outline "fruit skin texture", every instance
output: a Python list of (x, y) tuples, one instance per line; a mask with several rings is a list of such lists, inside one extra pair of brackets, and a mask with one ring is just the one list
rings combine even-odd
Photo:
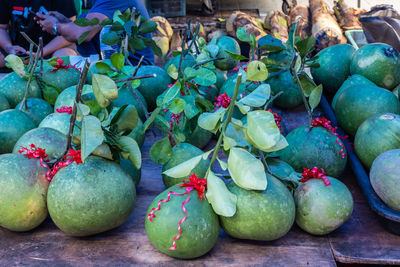
[(192, 133), (187, 139), (186, 142), (195, 146), (201, 149), (205, 147), (210, 141), (212, 137), (212, 133), (204, 129), (199, 126), (196, 126), (196, 127)]
[(378, 114), (369, 118), (362, 123), (357, 132), (354, 141), (354, 146), (356, 154), (362, 162), (367, 168), (371, 168), (373, 161), (382, 153), (389, 150), (400, 148), (400, 115), (388, 113), (383, 114)]
[(241, 54), (240, 46), (236, 40), (232, 38), (227, 36), (222, 36), (224, 37), (220, 37), (217, 41), (217, 46), (219, 47), (219, 51), (218, 52), (217, 57), (224, 57), (226, 58), (222, 60), (218, 60), (214, 62), (214, 65), (221, 70), (230, 70), (234, 68), (239, 64), (239, 60), (236, 60), (231, 57), (226, 51), (226, 50), (232, 53), (237, 54)]
[(28, 231), (33, 229), (40, 225), (45, 220), (47, 216), (46, 197), (49, 184), (45, 177), (47, 169), (41, 166), (39, 160), (35, 159), (29, 159), (21, 155), (11, 154), (0, 155), (0, 219), (0, 226), (13, 231)]
[[(71, 86), (66, 89), (60, 93), (56, 100), (54, 107), (54, 112), (58, 112), (55, 110), (59, 109), (64, 106), (70, 107), (74, 107), (73, 106), (76, 96), (76, 86)], [(83, 89), (82, 90), (82, 99), (84, 102), (92, 100), (95, 100), (95, 98), (92, 87), (91, 85), (84, 85)]]
[(335, 94), (335, 93), (350, 74), (350, 67), (351, 61), (355, 50), (352, 45), (346, 44), (338, 44), (324, 49), (317, 54), (319, 58), (315, 61), (321, 65), (317, 68), (311, 68), (311, 73), (313, 77), (315, 82), (323, 85), (324, 93), (331, 95)]
[(5, 110), (10, 109), (10, 104), (9, 104), (7, 99), (4, 95), (0, 93), (0, 112)]
[(263, 191), (247, 190), (240, 188), (232, 180), (228, 184), (228, 189), (237, 196), (237, 211), (233, 217), (226, 217), (220, 216), (221, 225), (225, 232), (234, 238), (254, 240), (267, 241), (275, 240), (284, 236), (291, 228), (295, 219), (295, 204), (292, 195), (282, 183), (271, 175), (267, 175), (268, 182), (267, 189)]
[(320, 179), (312, 179), (302, 184), (296, 189), (294, 197), (296, 205), (296, 222), (298, 226), (308, 233), (316, 235), (324, 235), (330, 233), (339, 227), (351, 216), (353, 209), (353, 199), (351, 194), (347, 187), (343, 183), (336, 179), (331, 177), (326, 177), (331, 181), (331, 186), (325, 186), (324, 182)]
[(176, 258), (189, 259), (200, 257), (212, 249), (218, 240), (219, 232), (219, 224), (218, 217), (214, 212), (211, 206), (206, 199), (200, 200), (198, 193), (194, 189), (190, 194), (190, 199), (185, 205), (187, 212), (187, 219), (181, 225), (182, 235), (176, 242), (177, 246), (177, 250), (168, 250), (172, 245), (173, 238), (180, 233), (177, 229), (179, 221), (186, 215), (182, 209), (182, 202), (186, 200), (188, 196), (187, 194), (182, 196), (171, 195), (170, 200), (166, 203), (162, 203), (160, 211), (155, 211), (155, 216), (152, 223), (147, 217), (152, 208), (156, 207), (159, 200), (168, 198), (167, 195), (170, 190), (179, 193), (184, 193), (186, 189), (176, 185), (169, 188), (156, 197), (150, 205), (146, 214), (145, 225), (147, 235), (151, 243), (159, 250), (163, 253)]
[(71, 69), (60, 69), (54, 72), (50, 70), (44, 72), (43, 75), (42, 80), (46, 83), (54, 86), (61, 90), (63, 90), (69, 87), (77, 85), (79, 82), (81, 73), (80, 72), (80, 71), (74, 68), (69, 68)]
[[(114, 105), (114, 107), (121, 107), (126, 104), (130, 104), (134, 106), (135, 106), (142, 121), (146, 121), (145, 112), (128, 87), (124, 86), (118, 90), (118, 97), (117, 99), (112, 101)], [(134, 89), (138, 97), (146, 108), (147, 110), (147, 104), (145, 99), (140, 92), (136, 89)]]
[(310, 169), (314, 167), (323, 168), (328, 176), (339, 177), (342, 173), (346, 165), (347, 160), (347, 153), (345, 148), (344, 152), (346, 157), (342, 159), (339, 153), (342, 148), (336, 141), (337, 137), (332, 134), (331, 132), (324, 128), (320, 127), (312, 127), (310, 131), (307, 126), (301, 126), (292, 131), (287, 135), (286, 139), (289, 144), (290, 145), (280, 152), (280, 158), (289, 164), (298, 172), (302, 172), (304, 167)]
[(274, 102), (275, 105), (282, 108), (288, 109), (296, 107), (302, 103), (302, 97), (299, 90), (298, 86), (291, 79), (295, 77), (289, 73), (291, 72), (287, 71), (277, 75), (276, 75), (269, 79), (268, 83), (270, 84), (272, 93), (275, 95), (280, 92), (284, 93), (278, 97)]
[(334, 97), (332, 101), (332, 106), (333, 110), (335, 110), (336, 104), (338, 98), (341, 94), (343, 92), (349, 88), (353, 86), (377, 86), (372, 82), (370, 81), (366, 78), (360, 75), (356, 74), (351, 76), (345, 81), (343, 83), (334, 96)]
[(135, 184), (136, 189), (137, 188), (140, 182), (141, 178), (141, 169), (138, 170), (128, 159), (126, 160), (121, 157), (120, 158), (120, 165), (123, 170), (128, 174), (130, 175), (130, 176), (133, 180)]
[(50, 128), (36, 128), (27, 132), (19, 139), (15, 145), (12, 153), (19, 154), (19, 150), (23, 147), (29, 148), (30, 145), (33, 144), (37, 147), (44, 149), (48, 155), (50, 159), (54, 159), (58, 158), (63, 155), (66, 149), (67, 145), (67, 136), (60, 132), (54, 129)]
[[(48, 103), (44, 100), (40, 98), (28, 98), (27, 101), (27, 105), (28, 109), (27, 110), (23, 109), (24, 114), (25, 112), (35, 123), (37, 127), (40, 123), (45, 117), (53, 112), (53, 107)], [(18, 110), (23, 103), (21, 101), (16, 107)]]
[[(15, 107), (18, 103), (22, 101), (25, 94), (27, 82), (25, 79), (21, 78), (14, 72), (13, 72), (3, 77), (0, 81), (0, 93), (4, 95), (7, 99), (11, 108)], [(37, 80), (32, 80), (28, 94), (28, 97), (41, 98), (41, 91), (36, 81)]]
[(390, 113), (400, 114), (400, 102), (393, 93), (382, 88), (370, 86), (355, 86), (347, 89), (337, 99), (335, 112), (339, 123), (346, 132), (354, 136), (356, 133), (359, 126), (367, 119), (375, 114)]
[[(203, 154), (203, 151), (196, 147), (190, 144), (186, 143), (181, 143), (180, 146), (176, 146), (173, 148), (170, 160), (165, 164), (164, 164), (162, 168), (162, 172), (163, 172), (184, 162), (192, 158)], [(210, 159), (204, 160), (202, 159), (200, 162), (192, 171), (188, 176), (181, 178), (175, 178), (162, 174), (163, 183), (167, 188), (172, 186), (183, 182), (183, 180), (188, 179), (189, 176), (194, 173), (201, 179), (205, 176), (207, 170), (210, 163)]]
[[(69, 130), (70, 122), (71, 115), (66, 113), (52, 113), (45, 117), (39, 125), (38, 128), (51, 128), (56, 130), (64, 134), (65, 135), (67, 135)], [(80, 130), (78, 127), (74, 127), (73, 135), (75, 136), (80, 135)]]
[(142, 66), (138, 71), (136, 76), (141, 76), (145, 75), (156, 74), (157, 76), (153, 78), (142, 79), (140, 85), (137, 89), (142, 94), (146, 101), (150, 111), (154, 110), (157, 106), (156, 101), (157, 97), (163, 93), (167, 89), (169, 84), (171, 84), (171, 79), (165, 70), (157, 66)]
[(379, 155), (374, 161), (371, 168), (370, 173), (370, 178), (371, 184), (378, 196), (382, 199), (385, 204), (394, 209), (400, 211), (400, 193), (399, 195), (400, 187), (400, 149), (394, 149), (385, 152)]
[(15, 144), (22, 135), (28, 131), (36, 127), (36, 126), (32, 119), (27, 115), (23, 112), (15, 109), (6, 110), (0, 113), (0, 154), (11, 153)]
[(130, 216), (133, 210), (136, 198), (136, 191), (134, 183), (131, 177), (125, 173), (118, 164), (99, 157), (91, 156), (86, 159), (84, 164), (76, 164), (75, 162), (60, 170), (54, 177), (49, 187), (47, 201), (48, 208), (51, 218), (60, 229), (67, 234), (73, 236), (87, 236), (103, 232), (119, 226), (125, 222)]
[(397, 86), (400, 82), (400, 55), (398, 51), (389, 45), (381, 43), (371, 43), (373, 44), (368, 44), (362, 47), (355, 52), (350, 66), (350, 70), (351, 74), (360, 74), (381, 87), (391, 90)]

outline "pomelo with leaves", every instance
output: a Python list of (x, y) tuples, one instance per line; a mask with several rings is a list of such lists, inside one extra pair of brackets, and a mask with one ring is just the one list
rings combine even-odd
[(383, 114), (378, 114), (370, 117), (361, 124), (355, 136), (354, 143), (354, 148), (357, 155), (363, 164), (369, 169), (377, 157), (381, 154), (392, 149), (400, 149), (400, 114), (385, 113)]
[[(186, 54), (182, 60), (181, 70), (184, 71), (187, 67), (191, 67), (196, 64), (196, 62), (192, 55), (188, 54)], [(179, 68), (179, 64), (181, 55), (177, 55), (179, 56), (176, 56), (167, 61), (167, 62), (164, 66), (164, 70), (167, 71), (170, 66), (170, 65), (174, 65), (176, 68), (177, 69)]]
[[(8, 74), (0, 80), (0, 93), (6, 97), (10, 107), (15, 107), (18, 103), (22, 101), (25, 94), (26, 89), (27, 85), (27, 79), (19, 77), (17, 73), (13, 72)], [(28, 97), (33, 98), (41, 98), (41, 90), (36, 80), (34, 78), (31, 83), (29, 88)]]
[(80, 77), (81, 73), (78, 69), (71, 67), (73, 68), (62, 69), (64, 68), (58, 69), (46, 70), (43, 72), (42, 81), (44, 83), (55, 87), (62, 91), (67, 88), (78, 84), (79, 82)]
[[(71, 115), (67, 113), (60, 113), (56, 112), (58, 113), (52, 113), (45, 117), (41, 122), (38, 127), (39, 128), (51, 128), (56, 130), (64, 134), (65, 135), (67, 135), (69, 130), (70, 124)], [(73, 131), (74, 136), (80, 134), (80, 131), (78, 127), (74, 127), (74, 133)]]
[[(27, 107), (23, 106), (22, 111), (32, 118), (36, 125), (38, 126), (43, 119), (47, 116), (53, 112), (53, 108), (49, 103), (44, 100), (40, 98), (27, 98)], [(21, 101), (16, 107), (16, 109), (20, 109), (20, 107), (25, 104)]]
[[(121, 107), (127, 104), (130, 105), (134, 105), (137, 110), (141, 120), (144, 121), (146, 120), (145, 111), (142, 107), (142, 103), (147, 110), (147, 103), (145, 99), (141, 93), (136, 89), (134, 89), (134, 91), (139, 99), (136, 99), (136, 98), (131, 91), (127, 86), (122, 86), (118, 91), (118, 98), (112, 101), (115, 107)], [(138, 102), (140, 101), (141, 103)]]
[[(54, 105), (54, 112), (56, 112), (58, 108), (59, 109), (65, 106), (68, 107), (73, 107), (76, 95), (76, 85), (69, 87), (62, 91), (57, 98)], [(83, 89), (82, 90), (82, 99), (85, 103), (90, 102), (95, 100), (95, 98), (92, 87), (91, 85), (84, 85)]]
[(100, 157), (91, 156), (86, 159), (84, 164), (78, 164), (75, 162), (59, 170), (50, 184), (48, 192), (47, 203), (51, 218), (60, 229), (67, 234), (73, 236), (88, 236), (103, 232), (117, 227), (124, 223), (130, 216), (134, 208), (136, 197), (136, 191), (134, 182), (130, 176), (116, 163)]
[(225, 71), (230, 70), (234, 68), (238, 65), (240, 61), (236, 59), (235, 59), (230, 55), (227, 52), (227, 51), (233, 54), (240, 55), (241, 53), (240, 47), (238, 42), (234, 39), (231, 37), (225, 36), (219, 37), (216, 43), (219, 49), (217, 56), (218, 57), (224, 57), (224, 59), (218, 60), (215, 61), (215, 66), (221, 70)]
[(244, 239), (266, 241), (270, 241), (278, 239), (286, 235), (293, 225), (295, 218), (295, 206), (293, 198), (288, 189), (277, 179), (270, 175), (267, 175), (268, 185), (266, 190), (247, 190), (239, 187), (233, 181), (229, 182), (227, 186), (230, 192), (237, 196), (237, 209), (235, 215), (231, 217), (220, 216), (221, 224), (222, 228), (231, 236), (235, 238)]
[(283, 92), (276, 100), (275, 98), (274, 104), (282, 108), (289, 109), (294, 108), (298, 106), (302, 103), (302, 98), (300, 90), (295, 82), (293, 81), (294, 77), (289, 71), (284, 71), (279, 74), (272, 74), (268, 82), (271, 87), (271, 92), (275, 95), (281, 92)]

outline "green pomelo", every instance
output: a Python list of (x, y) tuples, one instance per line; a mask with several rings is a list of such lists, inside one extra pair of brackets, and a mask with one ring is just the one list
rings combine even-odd
[[(52, 113), (42, 120), (38, 127), (41, 128), (51, 128), (56, 130), (64, 134), (64, 135), (68, 135), (70, 125), (70, 121), (71, 115), (66, 113)], [(77, 126), (76, 128), (75, 126), (73, 134), (75, 136), (80, 134), (80, 130)]]
[(286, 137), (286, 139), (289, 145), (285, 149), (280, 152), (280, 158), (289, 164), (298, 172), (303, 172), (303, 168), (307, 168), (310, 169), (314, 167), (323, 168), (327, 174), (327, 175), (335, 177), (340, 177), (346, 165), (347, 159), (347, 153), (345, 148), (344, 151), (346, 157), (342, 158), (339, 153), (343, 147), (336, 143), (337, 137), (328, 130), (321, 127), (313, 127), (310, 129), (305, 126), (301, 126), (290, 132)]
[(271, 172), (273, 174), (279, 178), (283, 179), (287, 178), (292, 174), (295, 172), (295, 171), (292, 166), (289, 165), (289, 164), (282, 160), (275, 158), (267, 158), (266, 161)]
[(370, 81), (366, 78), (360, 75), (356, 74), (349, 77), (348, 78), (341, 86), (334, 96), (334, 97), (332, 101), (332, 105), (331, 105), (334, 111), (336, 108), (336, 103), (338, 98), (341, 94), (343, 92), (349, 88), (353, 86), (377, 86), (372, 82)]
[[(184, 71), (186, 67), (191, 67), (196, 64), (196, 62), (192, 55), (187, 54), (183, 59), (182, 61), (181, 70)], [(167, 71), (169, 67), (169, 66), (173, 64), (176, 68), (177, 69), (179, 68), (180, 58), (181, 56), (179, 55), (177, 56), (172, 58), (168, 60), (166, 64), (164, 66), (164, 70)]]
[[(163, 253), (176, 258), (191, 259), (199, 257), (205, 254), (212, 249), (218, 240), (219, 232), (219, 224), (218, 217), (214, 212), (211, 206), (206, 199), (201, 200), (198, 194), (194, 189), (190, 194), (190, 200), (184, 205), (187, 212), (187, 218), (181, 225), (182, 236), (176, 241), (177, 249), (173, 250), (167, 249), (173, 246), (173, 238), (179, 234), (177, 228), (180, 221), (186, 216), (182, 208), (182, 203), (187, 199), (188, 195), (171, 195), (170, 199), (167, 203), (163, 203), (159, 211), (154, 211), (155, 215), (152, 223), (146, 216), (145, 223), (146, 232), (149, 239), (153, 246)], [(169, 190), (179, 193), (184, 193), (186, 189), (178, 186), (174, 186), (169, 188), (156, 197), (150, 205), (146, 214), (148, 215), (152, 208), (156, 208), (158, 202), (162, 199), (167, 199)]]
[(274, 53), (270, 53), (268, 54), (268, 58), (275, 61), (277, 65), (282, 66), (290, 66), (293, 60), (293, 56), (288, 54), (285, 50), (280, 52)]
[(353, 209), (353, 199), (351, 193), (343, 183), (336, 179), (331, 177), (326, 177), (330, 180), (331, 186), (326, 186), (322, 179), (312, 179), (300, 185), (296, 190), (294, 197), (296, 205), (296, 222), (298, 226), (308, 233), (315, 235), (323, 235), (328, 234), (335, 230), (348, 220), (352, 213)]
[(0, 93), (0, 112), (5, 110), (10, 109), (10, 105), (7, 99), (4, 95)]
[(138, 143), (139, 147), (142, 147), (144, 143), (145, 140), (144, 125), (141, 119), (139, 117), (137, 125), (128, 135), (128, 136), (133, 138)]
[(311, 73), (314, 80), (317, 84), (322, 84), (324, 92), (330, 95), (334, 95), (339, 88), (342, 84), (347, 78), (350, 74), (350, 64), (355, 50), (352, 45), (346, 44), (339, 44), (337, 45), (331, 46), (324, 49), (317, 54), (318, 58), (315, 62), (320, 64), (320, 66), (316, 68), (311, 68)]
[(130, 160), (126, 159), (126, 160), (121, 157), (120, 158), (120, 165), (123, 170), (130, 175), (130, 176), (133, 180), (135, 184), (136, 189), (137, 188), (140, 182), (141, 178), (141, 169), (137, 169), (131, 162)]
[(215, 84), (215, 86), (219, 89), (221, 88), (224, 83), (228, 78), (227, 75), (227, 71), (223, 71), (218, 69), (216, 69), (216, 74), (217, 80)]
[[(182, 143), (178, 146), (175, 146), (172, 151), (171, 157), (167, 163), (162, 166), (162, 172), (163, 172), (176, 166), (192, 158), (203, 154), (202, 150), (190, 144), (186, 143)], [(162, 174), (163, 183), (167, 188), (172, 186), (183, 182), (183, 180), (188, 179), (189, 176), (194, 173), (200, 179), (204, 178), (210, 163), (210, 161), (208, 158), (207, 160), (201, 159), (200, 163), (194, 168), (188, 176), (181, 178), (175, 178)]]
[[(118, 90), (118, 98), (112, 101), (115, 107), (121, 107), (127, 104), (130, 105), (128, 104), (135, 106), (142, 121), (146, 121), (145, 112), (141, 105), (137, 100), (128, 87), (124, 86)], [(140, 92), (136, 89), (134, 89), (135, 92), (142, 103), (145, 107), (147, 110), (147, 104), (145, 99)]]
[[(6, 97), (8, 102), (11, 107), (15, 107), (17, 104), (23, 100), (26, 90), (27, 84), (27, 80), (20, 78), (14, 71), (0, 80), (0, 93)], [(41, 98), (41, 91), (35, 79), (33, 79), (30, 85), (30, 88), (28, 93), (28, 97), (37, 98)]]
[(386, 204), (390, 207), (396, 210), (400, 211), (400, 167), (400, 149), (392, 149), (394, 150), (389, 150), (379, 155), (374, 161), (371, 168), (370, 173), (370, 178), (371, 184), (377, 194), (382, 200)]
[[(37, 127), (43, 119), (47, 116), (53, 112), (53, 108), (49, 103), (44, 100), (40, 98), (28, 98), (27, 101), (27, 109), (24, 108), (22, 111), (26, 113), (35, 123)], [(21, 101), (16, 107), (18, 110), (23, 103)]]
[(389, 45), (381, 43), (371, 43), (373, 44), (368, 44), (362, 47), (355, 52), (350, 66), (350, 70), (351, 74), (359, 74), (365, 77), (381, 87), (391, 90), (397, 86), (400, 82), (400, 55), (398, 51)]
[(137, 73), (137, 76), (141, 76), (154, 74), (158, 75), (156, 77), (143, 79), (140, 82), (140, 86), (136, 89), (142, 94), (146, 101), (148, 105), (150, 111), (154, 110), (157, 106), (156, 99), (160, 95), (167, 89), (169, 84), (171, 84), (171, 79), (165, 70), (157, 66), (141, 66)]
[(18, 110), (13, 109), (11, 110), (7, 110), (0, 112), (0, 154), (11, 153), (13, 149), (15, 144), (22, 135), (32, 129), (36, 127), (34, 122), (28, 115), (23, 112)]
[[(59, 94), (54, 105), (54, 113), (58, 109), (62, 108), (64, 106), (69, 107), (73, 107), (75, 101), (76, 95), (76, 86), (72, 86), (67, 88)], [(91, 85), (84, 85), (83, 89), (82, 90), (82, 99), (85, 103), (90, 101), (95, 100), (95, 98), (92, 87)]]
[(221, 70), (230, 70), (234, 68), (238, 65), (240, 61), (232, 58), (226, 51), (230, 52), (231, 53), (240, 55), (241, 53), (240, 47), (237, 41), (231, 37), (225, 36), (221, 37), (217, 40), (217, 46), (219, 47), (219, 51), (218, 52), (217, 57), (224, 57), (225, 59), (214, 61), (214, 65)]
[(36, 128), (27, 132), (19, 139), (15, 145), (12, 153), (18, 154), (22, 147), (29, 148), (31, 144), (34, 144), (36, 147), (44, 149), (50, 160), (57, 159), (62, 156), (65, 151), (67, 147), (67, 136), (60, 132), (54, 129), (50, 128)]
[(292, 195), (282, 183), (271, 175), (267, 175), (268, 183), (267, 189), (263, 191), (247, 190), (240, 188), (232, 180), (228, 184), (228, 189), (237, 196), (237, 209), (235, 215), (231, 217), (226, 217), (220, 216), (221, 225), (225, 232), (234, 238), (267, 241), (275, 240), (284, 236), (291, 228), (295, 219), (295, 204)]
[(59, 89), (59, 90), (63, 90), (67, 88), (78, 84), (80, 79), (81, 72), (78, 70), (74, 68), (69, 68), (71, 69), (60, 69), (54, 72), (50, 70), (44, 71), (42, 78), (43, 82), (47, 84), (51, 85)]
[(359, 126), (367, 119), (375, 114), (388, 113), (400, 114), (400, 102), (393, 93), (382, 88), (370, 86), (353, 86), (344, 91), (337, 99), (335, 112), (339, 123), (346, 132), (354, 136), (356, 133)]
[(287, 109), (293, 108), (298, 106), (303, 102), (302, 97), (299, 89), (297, 85), (293, 81), (294, 76), (288, 71), (286, 71), (278, 75), (276, 75), (269, 79), (268, 83), (270, 84), (271, 88), (271, 92), (275, 95), (281, 92), (283, 92), (276, 100), (275, 98), (274, 104), (279, 107)]
[(213, 85), (214, 86), (199, 86), (199, 88), (198, 88), (202, 96), (206, 99), (212, 102), (215, 102), (216, 98), (219, 94), (219, 89)]
[(33, 229), (40, 225), (47, 217), (47, 213), (46, 198), (48, 186), (48, 182), (45, 177), (47, 169), (41, 166), (39, 160), (35, 159), (29, 159), (22, 155), (10, 154), (0, 155), (0, 219), (0, 226), (13, 231), (28, 231)]
[(374, 160), (382, 153), (392, 149), (400, 149), (400, 115), (388, 113), (383, 114), (378, 114), (371, 117), (364, 121), (360, 126), (355, 136), (354, 143), (355, 152), (364, 165), (368, 168), (370, 168)]
[(49, 187), (47, 201), (48, 209), (51, 217), (55, 224), (65, 233), (72, 236), (87, 236), (103, 232), (119, 226), (125, 222), (130, 216), (134, 208), (136, 197), (136, 192), (135, 185), (131, 177), (116, 163), (100, 157), (91, 156), (86, 159), (84, 164), (76, 164), (75, 162), (59, 170), (53, 179)]
[(205, 147), (210, 141), (212, 137), (213, 134), (210, 132), (204, 129), (199, 126), (196, 126), (196, 127), (192, 133), (187, 139), (186, 142), (195, 146), (201, 149)]

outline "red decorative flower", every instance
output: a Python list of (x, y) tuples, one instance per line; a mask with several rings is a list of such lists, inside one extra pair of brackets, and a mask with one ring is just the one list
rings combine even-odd
[(217, 98), (216, 96), (216, 103), (214, 103), (215, 108), (216, 107), (219, 107), (228, 108), (228, 107), (231, 102), (231, 98), (225, 93), (221, 95), (220, 94)]
[(71, 107), (66, 106), (62, 106), (61, 108), (55, 110), (59, 113), (65, 113), (72, 114), (73, 110), (73, 108)]
[(25, 156), (30, 159), (33, 158), (37, 158), (41, 159), (45, 162), (47, 162), (49, 161), (48, 156), (45, 151), (46, 150), (38, 147), (37, 147), (33, 144), (32, 144), (26, 148), (21, 146), (21, 148), (18, 152), (22, 155), (25, 151), (26, 152)]
[(282, 135), (283, 133), (284, 135), (282, 128), (281, 121), (282, 123), (282, 117), (280, 116), (276, 113), (275, 113), (270, 109), (266, 110), (273, 114), (276, 124), (278, 127)]
[(59, 70), (60, 69), (67, 69), (74, 68), (80, 71), (82, 70), (77, 68), (76, 68), (75, 64), (73, 67), (71, 64), (64, 64), (64, 61), (60, 58), (57, 57), (50, 61), (50, 63), (54, 69), (50, 70), (53, 72), (55, 72)]
[(303, 177), (300, 181), (301, 182), (306, 182), (311, 179), (315, 178), (318, 179), (322, 179), (325, 185), (326, 186), (330, 186), (331, 184), (329, 180), (326, 176), (324, 169), (315, 167), (310, 170), (311, 169), (303, 168), (302, 178)]
[(191, 174), (189, 178), (189, 182), (184, 181), (182, 185), (181, 183), (179, 186), (184, 187), (190, 187), (198, 192), (200, 199), (205, 199), (205, 197), (204, 193), (207, 187), (207, 180), (205, 179), (200, 179), (195, 175), (197, 174)]

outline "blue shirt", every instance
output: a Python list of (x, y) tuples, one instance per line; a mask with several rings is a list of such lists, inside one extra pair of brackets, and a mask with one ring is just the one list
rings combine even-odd
[[(136, 12), (140, 12), (141, 15), (147, 19), (149, 19), (149, 15), (146, 8), (141, 0), (96, 0), (89, 13), (99, 13), (103, 14), (112, 20), (115, 11), (119, 10), (123, 13), (126, 9), (136, 7)], [(134, 65), (137, 64), (141, 57), (144, 56), (143, 65), (150, 65), (154, 64), (154, 55), (152, 49), (148, 47), (143, 50), (136, 50), (134, 55), (131, 52), (129, 59)], [(93, 49), (97, 50), (94, 53), (99, 53), (99, 45), (100, 47), (99, 39), (99, 35), (98, 33), (94, 39), (89, 43), (83, 43), (78, 51), (85, 56), (88, 54), (93, 53)], [(145, 34), (141, 36), (148, 38), (151, 38), (151, 34)]]

